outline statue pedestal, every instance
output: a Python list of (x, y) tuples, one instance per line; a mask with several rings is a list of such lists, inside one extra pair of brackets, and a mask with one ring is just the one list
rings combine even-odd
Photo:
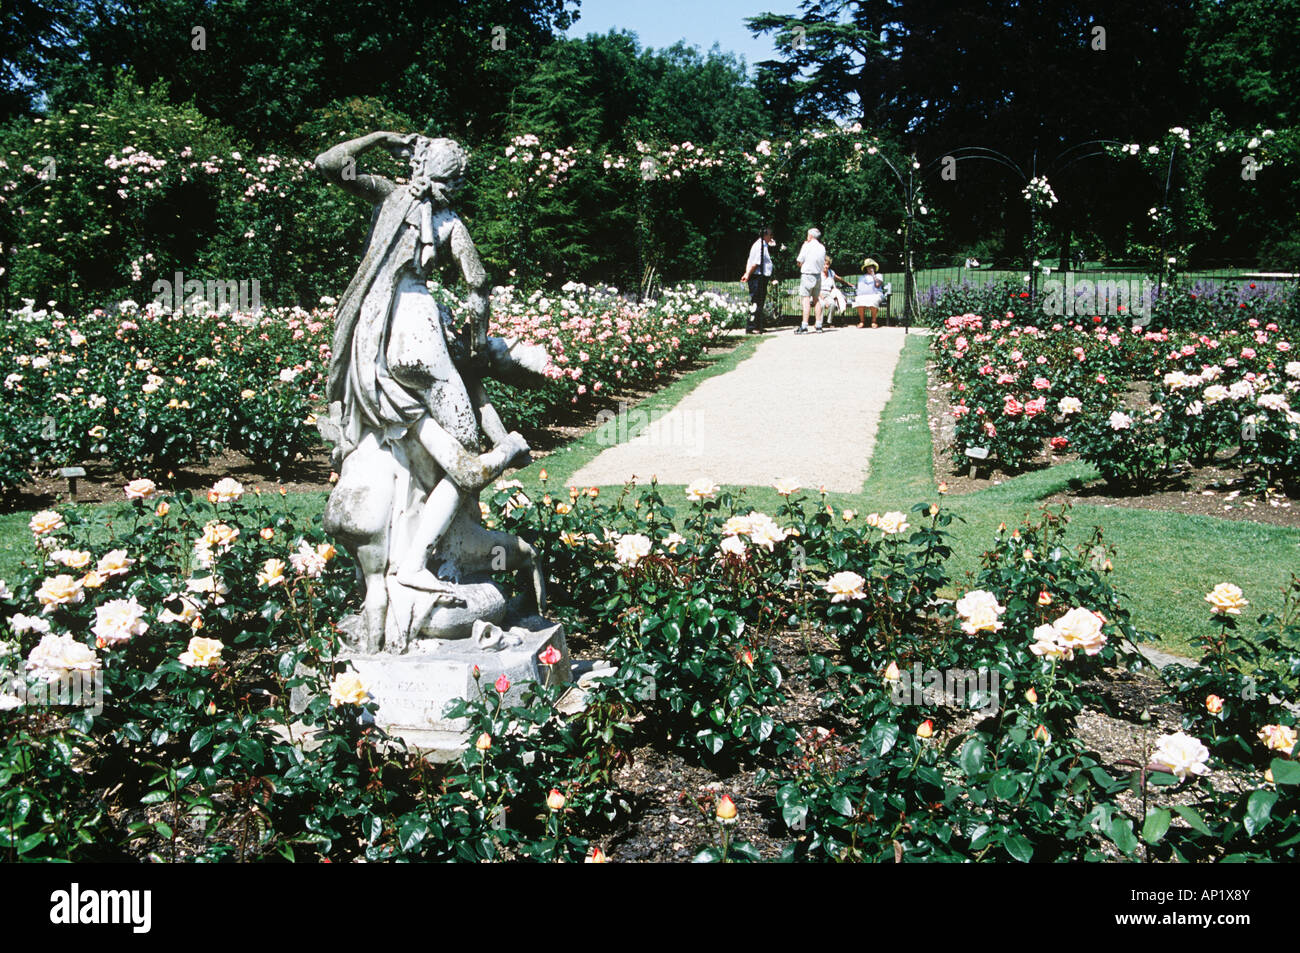
[[(435, 762), (454, 760), (469, 742), (467, 719), (446, 717), (445, 710), (457, 699), (496, 694), (495, 682), (502, 674), (511, 682), (502, 702), (507, 706), (519, 704), (528, 683), (567, 684), (571, 681), (571, 663), (562, 626), (535, 616), (515, 622), (505, 629), (482, 622), (475, 626), (475, 636), (462, 640), (415, 640), (406, 654), (341, 652), (335, 661), (350, 663), (378, 706), (374, 722)], [(538, 657), (553, 645), (561, 657), (554, 665), (543, 665)], [(307, 705), (306, 693), (296, 689), (290, 705), (299, 712)], [(477, 666), (479, 679), (473, 677)]]

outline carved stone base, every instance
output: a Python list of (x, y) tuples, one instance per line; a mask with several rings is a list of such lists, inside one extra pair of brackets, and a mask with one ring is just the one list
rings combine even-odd
[[(446, 708), (460, 698), (475, 698), (479, 691), (493, 696), (497, 679), (504, 674), (510, 683), (503, 700), (506, 705), (518, 704), (528, 683), (567, 684), (571, 681), (571, 663), (562, 626), (535, 616), (513, 622), (506, 629), (484, 622), (476, 623), (471, 638), (455, 640), (421, 640), (413, 642), (407, 654), (340, 652), (337, 662), (350, 662), (378, 706), (375, 723), (434, 761), (452, 761), (467, 744), (467, 719), (447, 717)], [(551, 645), (561, 654), (555, 665), (543, 665), (538, 658)], [(291, 703), (296, 712), (304, 709), (309, 698), (300, 690), (295, 690)], [(473, 678), (476, 666), (481, 677)]]

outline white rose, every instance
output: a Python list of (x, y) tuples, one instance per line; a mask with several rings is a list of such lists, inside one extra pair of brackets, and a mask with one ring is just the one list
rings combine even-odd
[(619, 537), (615, 545), (615, 557), (620, 564), (633, 568), (640, 560), (652, 551), (652, 541), (643, 534), (625, 534)]
[(961, 627), (968, 635), (983, 631), (994, 632), (1000, 630), (1003, 626), (998, 617), (1005, 612), (1005, 607), (1001, 606), (993, 594), (983, 590), (973, 590), (966, 594), (954, 604), (958, 615), (962, 620)]
[(26, 668), (32, 676), (48, 681), (54, 681), (67, 676), (74, 671), (93, 671), (100, 668), (101, 664), (95, 652), (69, 635), (46, 634), (32, 650), (26, 662)]
[(866, 580), (859, 574), (849, 571), (844, 571), (835, 574), (827, 581), (824, 587), (826, 591), (832, 595), (831, 603), (837, 603), (866, 598), (866, 594), (863, 588)]
[(132, 598), (124, 600), (112, 600), (96, 607), (96, 622), (91, 631), (102, 645), (116, 645), (127, 641), (133, 637), (142, 635), (150, 628), (143, 620), (145, 608)]
[(1079, 649), (1091, 656), (1099, 653), (1107, 640), (1102, 631), (1103, 619), (1093, 612), (1082, 608), (1074, 608), (1052, 623), (1061, 643), (1072, 649)]
[(1181, 732), (1170, 735), (1163, 735), (1158, 738), (1156, 748), (1151, 757), (1151, 766), (1172, 774), (1182, 782), (1190, 774), (1201, 776), (1208, 775), (1210, 770), (1207, 764), (1209, 757), (1209, 750), (1200, 741)]

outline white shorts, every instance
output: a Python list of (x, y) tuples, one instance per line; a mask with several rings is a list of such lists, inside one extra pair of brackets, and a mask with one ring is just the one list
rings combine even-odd
[(879, 307), (883, 306), (884, 300), (884, 296), (879, 294), (866, 294), (864, 295), (857, 295), (854, 300), (854, 307)]
[(822, 276), (818, 274), (802, 274), (801, 278), (800, 293), (802, 297), (819, 297), (821, 290), (821, 280)]

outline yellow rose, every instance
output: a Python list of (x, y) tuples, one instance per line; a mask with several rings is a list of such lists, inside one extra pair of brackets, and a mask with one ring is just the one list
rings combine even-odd
[(686, 487), (685, 494), (688, 500), (693, 502), (713, 498), (720, 488), (707, 478), (701, 478), (692, 482)]
[(268, 587), (273, 587), (284, 582), (286, 563), (282, 560), (273, 558), (267, 560), (262, 571), (257, 574), (257, 579), (259, 586)]
[(136, 561), (128, 557), (126, 551), (118, 548), (107, 553), (99, 560), (96, 571), (103, 576), (113, 576), (125, 574)]
[(906, 520), (906, 514), (899, 512), (889, 512), (880, 516), (874, 525), (885, 535), (891, 535), (901, 533), (910, 527)]
[(1297, 733), (1296, 728), (1278, 724), (1264, 726), (1258, 734), (1259, 739), (1265, 744), (1268, 749), (1289, 755), (1297, 743)]
[(332, 680), (329, 687), (331, 705), (337, 707), (346, 704), (362, 705), (369, 699), (369, 694), (358, 675), (350, 671), (339, 675)]
[(219, 640), (196, 636), (190, 640), (187, 650), (179, 654), (179, 662), (188, 667), (215, 668), (221, 664), (221, 653), (225, 645)]
[(1242, 590), (1235, 585), (1228, 583), (1219, 583), (1210, 593), (1205, 596), (1205, 601), (1212, 603), (1212, 610), (1213, 614), (1232, 615), (1238, 615), (1245, 606), (1250, 604), (1244, 599)]
[(90, 564), (92, 556), (89, 551), (59, 550), (51, 553), (50, 558), (54, 561), (71, 569), (83, 569)]
[(773, 486), (777, 493), (783, 497), (787, 497), (798, 491), (801, 488), (799, 483), (795, 480), (790, 478), (783, 478), (776, 481)]
[(29, 527), (34, 536), (40, 537), (63, 528), (65, 524), (62, 516), (54, 511), (46, 510), (36, 513), (30, 520)]
[(71, 575), (62, 574), (51, 578), (47, 578), (36, 593), (38, 599), (44, 607), (44, 612), (49, 613), (53, 612), (58, 605), (84, 602), (84, 594), (82, 580)]

